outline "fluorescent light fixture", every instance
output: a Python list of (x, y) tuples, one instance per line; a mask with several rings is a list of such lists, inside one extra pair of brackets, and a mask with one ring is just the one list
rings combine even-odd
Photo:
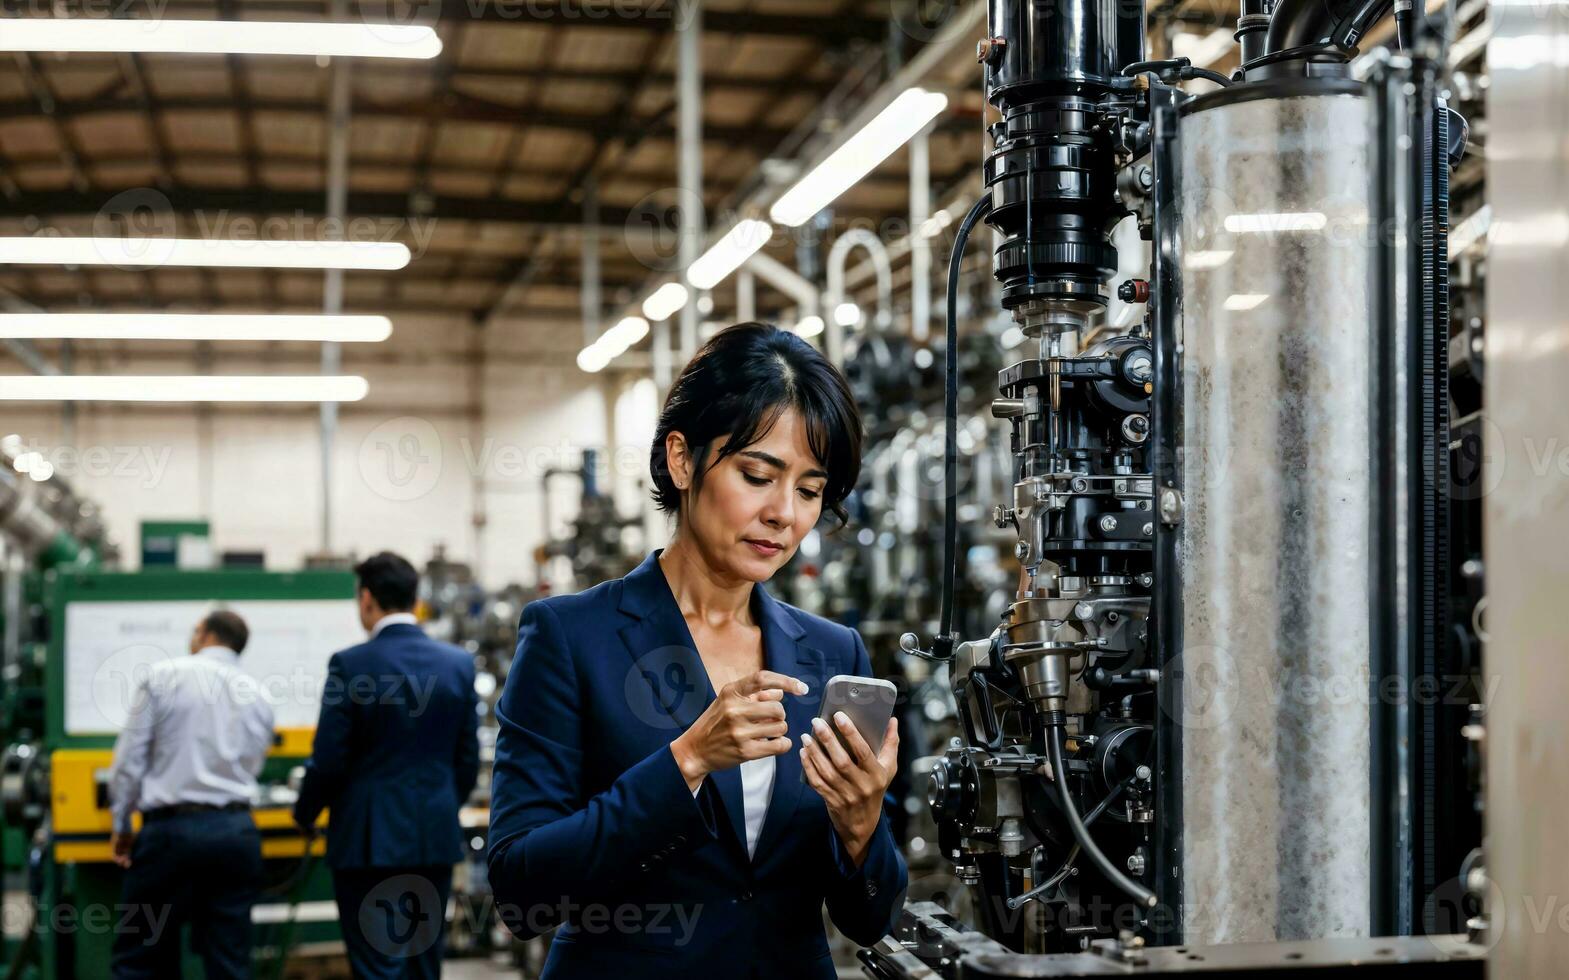
[(686, 269), (686, 280), (698, 289), (711, 289), (767, 244), (774, 230), (768, 222), (758, 219), (742, 219)]
[(770, 216), (775, 222), (792, 227), (801, 225), (831, 203), (917, 134), (947, 107), (947, 95), (916, 87), (904, 91), (862, 128), (840, 145), (817, 166), (786, 191), (771, 207)]
[(394, 24), (252, 21), (79, 18), (9, 18), (0, 34), (0, 52), (27, 52), (218, 54), (429, 59), (439, 54), (443, 45), (432, 27)]
[(1225, 310), (1235, 312), (1247, 311), (1257, 308), (1269, 298), (1269, 294), (1234, 294), (1227, 297), (1223, 304)]
[(682, 283), (672, 281), (662, 285), (645, 300), (641, 307), (643, 315), (650, 321), (658, 322), (668, 319), (684, 307), (689, 299), (689, 291)]
[(388, 339), (392, 329), (390, 320), (384, 316), (366, 315), (323, 316), (319, 315), (82, 313), (0, 314), (0, 339), (145, 340), (198, 341), (246, 340), (251, 341), (379, 342)]
[(354, 402), (364, 398), (369, 388), (363, 377), (307, 375), (299, 376), (197, 376), (193, 375), (159, 376), (105, 375), (91, 376), (0, 376), (0, 400), (183, 402)]
[(51, 478), (54, 473), (54, 467), (52, 463), (44, 459), (40, 459), (31, 467), (27, 475), (35, 482), (44, 482)]
[(1284, 212), (1280, 213), (1236, 214), (1225, 217), (1224, 228), (1233, 234), (1314, 231), (1322, 230), (1327, 224), (1327, 217), (1321, 212)]
[(0, 264), (142, 267), (176, 266), (380, 270), (399, 270), (408, 264), (411, 254), (407, 246), (396, 242), (220, 240), (156, 238), (74, 238), (39, 235), (27, 237), (0, 237)]
[(824, 321), (818, 315), (810, 315), (799, 320), (794, 329), (798, 336), (805, 338), (810, 338), (822, 334), (825, 329)]
[(1209, 270), (1220, 267), (1230, 260), (1234, 253), (1230, 250), (1203, 250), (1194, 252), (1183, 257), (1182, 264), (1188, 268), (1196, 270)]
[(36, 451), (29, 451), (18, 454), (13, 461), (13, 467), (16, 472), (26, 474), (36, 465), (45, 461), (43, 455)]
[(608, 365), (612, 357), (607, 348), (596, 343), (582, 349), (577, 357), (576, 361), (579, 369), (587, 373), (596, 373)]
[(608, 330), (595, 343), (603, 345), (610, 351), (612, 357), (617, 356), (645, 337), (649, 333), (650, 327), (648, 321), (641, 317), (631, 316), (624, 318)]
[(861, 312), (857, 304), (847, 301), (837, 305), (833, 312), (833, 318), (835, 323), (840, 326), (852, 326), (861, 319)]

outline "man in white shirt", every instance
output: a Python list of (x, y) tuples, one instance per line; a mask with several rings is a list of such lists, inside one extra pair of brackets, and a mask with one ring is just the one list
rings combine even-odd
[[(250, 813), (260, 771), (274, 737), (273, 712), (255, 681), (237, 666), (249, 634), (245, 622), (236, 613), (219, 610), (202, 619), (193, 630), (189, 655), (154, 664), (135, 691), (126, 723), (116, 742), (109, 786), (113, 821), (112, 846), (115, 862), (126, 869), (122, 900), (129, 911), (115, 937), (112, 967), (115, 978), (164, 978), (180, 975), (181, 926), (191, 925), (191, 948), (203, 957), (206, 977), (250, 977), (251, 911), (263, 877), (260, 837)], [(133, 832), (132, 814), (142, 813), (142, 833)]]

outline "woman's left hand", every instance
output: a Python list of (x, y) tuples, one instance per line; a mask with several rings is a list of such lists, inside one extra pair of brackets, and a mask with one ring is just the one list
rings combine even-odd
[(843, 744), (821, 719), (813, 719), (813, 735), (803, 735), (800, 753), (805, 778), (826, 804), (831, 823), (857, 868), (862, 864), (881, 818), (884, 795), (896, 772), (899, 743), (896, 720), (890, 719), (880, 751), (875, 754), (844, 712), (835, 712), (834, 723), (843, 738)]

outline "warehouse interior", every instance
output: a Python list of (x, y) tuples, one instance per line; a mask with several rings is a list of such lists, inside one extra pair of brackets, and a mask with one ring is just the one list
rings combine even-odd
[(114, 927), (88, 921), (119, 902), (125, 871), (113, 861), (109, 768), (136, 678), (185, 651), (192, 622), (221, 607), (250, 623), (244, 668), (292, 678), (252, 801), (268, 881), (250, 914), (254, 976), (316, 978), (352, 975), (324, 848), (291, 821), (331, 654), (364, 642), (356, 563), (389, 550), (417, 568), (419, 628), (473, 660), (480, 775), (459, 813), (467, 854), (454, 867), (441, 959), (444, 976), (544, 976), (552, 937), (514, 935), (497, 909), (486, 867), (498, 714), (527, 604), (626, 576), (674, 533), (654, 501), (649, 454), (666, 394), (698, 348), (731, 324), (761, 320), (800, 336), (845, 375), (866, 430), (846, 528), (823, 521), (765, 586), (774, 599), (857, 631), (877, 677), (895, 682), (901, 751), (885, 812), (909, 875), (898, 918), (874, 945), (825, 924), (840, 978), (1325, 974), (1555, 978), (1569, 959), (1569, 923), (1551, 907), (1569, 862), (1555, 817), (1569, 793), (1561, 600), (1569, 585), (1569, 322), (1569, 161), (1565, 3), (1471, 0), (876, 0), (63, 0), (9, 8), (0, 23), (0, 838), (7, 979), (113, 976)]

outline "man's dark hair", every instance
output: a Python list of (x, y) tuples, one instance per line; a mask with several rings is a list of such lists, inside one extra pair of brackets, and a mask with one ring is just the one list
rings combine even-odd
[(709, 451), (720, 437), (729, 437), (713, 461), (714, 465), (761, 439), (784, 411), (794, 408), (804, 421), (809, 449), (827, 473), (822, 500), (824, 513), (833, 513), (842, 525), (849, 519), (843, 502), (855, 485), (860, 472), (863, 422), (844, 377), (823, 355), (795, 333), (761, 322), (742, 322), (722, 330), (704, 344), (685, 367), (668, 393), (652, 442), (650, 463), (654, 500), (661, 511), (679, 515), (681, 496), (670, 475), (665, 444), (669, 432), (681, 432), (695, 463), (691, 488), (695, 493), (700, 487)]
[(226, 610), (211, 612), (202, 622), (202, 630), (220, 644), (238, 653), (242, 653), (248, 641), (249, 631), (245, 621), (236, 613)]
[(367, 558), (353, 568), (358, 580), (358, 587), (367, 590), (382, 609), (389, 612), (409, 611), (415, 607), (419, 583), (419, 574), (409, 562), (397, 554), (384, 551)]

